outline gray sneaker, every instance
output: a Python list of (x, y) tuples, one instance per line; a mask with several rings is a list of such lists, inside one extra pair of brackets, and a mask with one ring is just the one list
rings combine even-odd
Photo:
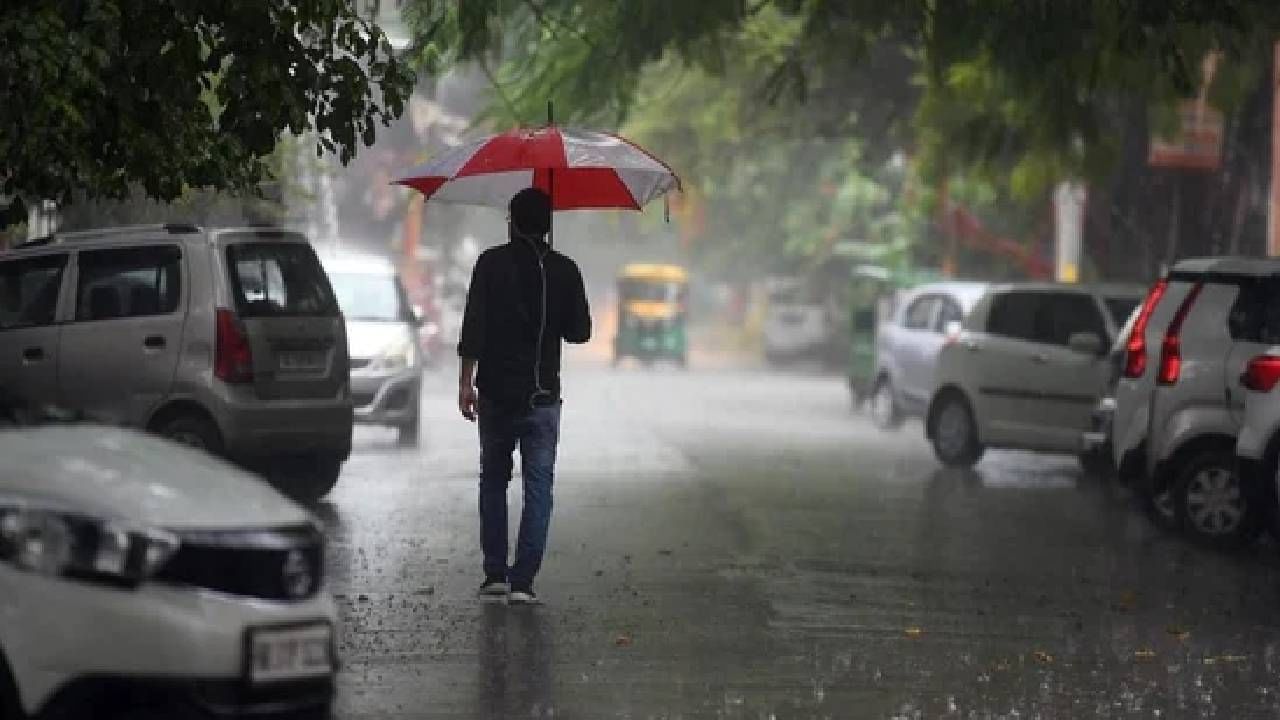
[(532, 588), (521, 588), (519, 589), (513, 589), (508, 596), (508, 602), (512, 605), (537, 605), (541, 603)]
[(494, 598), (507, 596), (510, 591), (510, 587), (506, 581), (501, 579), (486, 579), (480, 587), (478, 595), (485, 598)]

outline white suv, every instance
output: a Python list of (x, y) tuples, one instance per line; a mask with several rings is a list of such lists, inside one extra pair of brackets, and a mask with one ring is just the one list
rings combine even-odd
[(131, 430), (88, 425), (0, 428), (0, 609), (0, 716), (8, 720), (29, 717), (251, 717), (327, 718), (333, 692), (336, 609), (324, 586), (323, 536), (309, 513), (251, 475), (202, 452)]
[(1280, 262), (1256, 259), (1211, 258), (1181, 261), (1149, 293), (1127, 347), (1123, 376), (1116, 390), (1116, 414), (1112, 432), (1113, 448), (1121, 477), (1134, 481), (1139, 493), (1159, 521), (1182, 529), (1201, 541), (1218, 546), (1236, 546), (1249, 542), (1263, 529), (1268, 515), (1267, 504), (1257, 496), (1258, 488), (1241, 483), (1235, 467), (1235, 449), (1244, 418), (1246, 390), (1239, 379), (1248, 361), (1268, 348), (1258, 322), (1280, 279)]
[(949, 466), (969, 466), (977, 462), (987, 447), (1079, 454), (1081, 434), (1089, 428), (1092, 410), (1107, 388), (1108, 370), (1107, 353), (1121, 325), (1141, 299), (1141, 289), (1124, 286), (1080, 286), (1049, 284), (1012, 284), (993, 287), (966, 318), (963, 332), (943, 348), (938, 357), (935, 391), (926, 416), (925, 430), (940, 461)]
[(327, 494), (338, 478), (342, 463), (350, 453), (353, 418), (346, 339), (341, 314), (325, 273), (304, 235), (272, 228), (206, 229), (182, 224), (107, 229), (56, 235), (0, 253), (0, 384), (36, 403), (61, 405), (107, 423), (144, 429), (222, 455), (269, 474), (298, 499), (311, 500)]

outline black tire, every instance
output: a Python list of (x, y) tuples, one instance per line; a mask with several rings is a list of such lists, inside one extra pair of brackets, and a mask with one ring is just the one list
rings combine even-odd
[(267, 472), (268, 479), (278, 490), (298, 502), (305, 504), (312, 504), (325, 497), (336, 485), (340, 477), (343, 462), (339, 459), (327, 456), (310, 455), (301, 457), (280, 458), (271, 462)]
[(976, 422), (968, 402), (960, 394), (950, 393), (938, 399), (929, 419), (930, 425), (930, 436), (935, 455), (945, 466), (952, 468), (970, 468), (979, 461), (985, 450), (978, 439)]
[(181, 414), (163, 421), (155, 428), (156, 434), (175, 442), (216, 455), (223, 455), (223, 441), (218, 428), (208, 419), (196, 414)]
[(411, 420), (397, 427), (397, 445), (401, 447), (410, 448), (418, 446), (420, 441), (420, 418), (416, 413)]
[(1266, 515), (1258, 493), (1244, 485), (1236, 468), (1234, 453), (1227, 447), (1217, 447), (1204, 450), (1190, 459), (1179, 472), (1172, 486), (1172, 494), (1178, 524), (1186, 534), (1196, 541), (1207, 546), (1227, 550), (1239, 549), (1253, 543), (1264, 529)]
[(887, 431), (896, 430), (902, 426), (904, 418), (890, 379), (886, 376), (881, 376), (876, 382), (867, 400), (870, 419), (877, 428)]

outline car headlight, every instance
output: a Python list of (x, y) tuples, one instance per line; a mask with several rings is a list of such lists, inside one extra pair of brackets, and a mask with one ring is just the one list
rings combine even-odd
[(136, 527), (117, 520), (103, 518), (83, 513), (0, 499), (0, 561), (21, 570), (46, 575), (134, 586), (154, 575), (177, 551), (180, 542), (175, 535), (161, 530)]
[(372, 361), (371, 368), (376, 371), (393, 371), (405, 369), (415, 364), (416, 358), (413, 343), (405, 339), (396, 342), (387, 348)]

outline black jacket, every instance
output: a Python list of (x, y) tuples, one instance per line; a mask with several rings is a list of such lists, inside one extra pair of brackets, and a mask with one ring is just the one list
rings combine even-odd
[[(478, 360), (477, 386), (482, 397), (509, 406), (526, 406), (539, 388), (553, 398), (560, 398), (559, 372), (562, 340), (582, 344), (591, 338), (591, 318), (583, 280), (576, 262), (542, 244), (516, 239), (485, 251), (477, 260), (468, 293), (458, 349), (459, 357)], [(540, 364), (535, 362), (540, 330), (542, 335)], [(544, 278), (546, 293), (545, 327), (542, 316)], [(539, 382), (535, 382), (535, 365), (538, 370)]]

